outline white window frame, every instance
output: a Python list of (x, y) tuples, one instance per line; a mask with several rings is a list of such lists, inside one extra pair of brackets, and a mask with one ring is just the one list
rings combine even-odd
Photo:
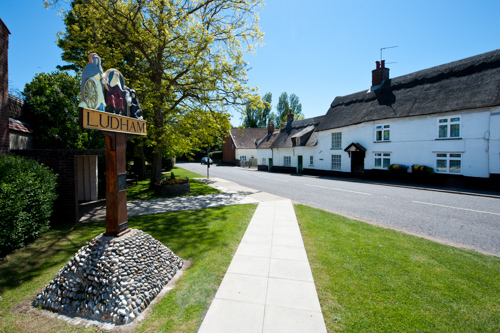
[[(436, 173), (453, 174), (462, 174), (462, 161), (463, 153), (451, 152), (440, 152), (436, 154), (436, 167), (435, 169)], [(443, 161), (445, 165), (443, 168)], [(456, 168), (458, 164), (458, 169)]]
[(266, 165), (267, 163), (266, 162), (266, 158), (262, 158), (262, 165)]
[(284, 166), (291, 166), (291, 156), (284, 156)]
[(343, 155), (336, 154), (332, 154), (331, 157), (331, 170), (340, 171), (341, 171), (342, 167), (342, 160), (341, 156)]
[(246, 155), (240, 155), (240, 162), (246, 162)]
[(386, 169), (390, 166), (391, 162), (391, 154), (393, 153), (387, 152), (374, 152), (374, 168), (377, 169)]
[(302, 138), (298, 137), (296, 139), (296, 146), (300, 146), (301, 144), (301, 139)]
[[(454, 116), (446, 117), (442, 117), (438, 118), (437, 123), (437, 139), (461, 139), (461, 115), (456, 115)], [(458, 125), (458, 135), (452, 133), (452, 127), (456, 128)], [(445, 129), (446, 133), (442, 133), (441, 129)]]
[(335, 133), (331, 133), (331, 141), (332, 139), (331, 145), (332, 143), (331, 149), (342, 149), (342, 132), (333, 132)]
[[(375, 128), (375, 142), (389, 142), (390, 140), (390, 124), (382, 124), (380, 125), (376, 125)], [(387, 137), (386, 139), (386, 135), (387, 133)]]
[(312, 155), (310, 155), (310, 162), (309, 166), (314, 166), (314, 156)]

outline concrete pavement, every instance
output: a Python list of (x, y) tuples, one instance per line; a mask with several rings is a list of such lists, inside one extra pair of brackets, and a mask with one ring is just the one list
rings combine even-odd
[[(258, 203), (257, 208), (200, 328), (199, 332), (204, 333), (244, 332), (289, 333), (300, 332), (319, 333), (327, 332), (308, 260), (291, 200), (242, 186), (222, 179), (213, 178), (199, 180), (224, 192), (220, 194), (194, 197), (184, 197), (127, 202), (128, 216), (145, 215), (182, 210), (190, 210), (229, 205), (249, 203)], [(105, 219), (105, 204), (87, 208), (79, 222), (87, 222)]]
[(248, 227), (198, 333), (225, 333), (244, 332), (281, 333), (326, 332), (324, 321), (313, 278), (291, 200), (282, 200), (261, 202), (258, 207)]

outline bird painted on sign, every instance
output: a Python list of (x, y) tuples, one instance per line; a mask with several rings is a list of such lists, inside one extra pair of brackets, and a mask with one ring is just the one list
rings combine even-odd
[(101, 65), (101, 59), (97, 53), (91, 53), (89, 56), (89, 62), (82, 72), (81, 97), (82, 101), (79, 106), (81, 107), (104, 111), (105, 109), (105, 104), (104, 91), (102, 83), (103, 75), (103, 71)]

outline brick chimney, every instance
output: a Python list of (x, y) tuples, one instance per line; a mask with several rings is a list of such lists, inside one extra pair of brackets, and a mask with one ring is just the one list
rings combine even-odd
[(388, 80), (389, 78), (389, 68), (385, 68), (385, 60), (380, 61), (382, 62), (376, 61), (376, 69), (372, 71), (372, 87), (380, 85), (384, 80)]
[(273, 133), (275, 128), (274, 127), (274, 123), (275, 122), (271, 121), (268, 126), (268, 134), (272, 134)]
[(287, 122), (295, 120), (294, 119), (294, 114), (290, 111), (287, 116)]

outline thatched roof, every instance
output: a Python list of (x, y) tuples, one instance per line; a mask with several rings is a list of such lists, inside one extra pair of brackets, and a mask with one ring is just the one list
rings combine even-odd
[(317, 133), (313, 131), (319, 125), (321, 121), (325, 116), (317, 117), (299, 120), (294, 120), (282, 126), (278, 135), (272, 144), (270, 148), (289, 148), (293, 147), (292, 138), (300, 137), (301, 141), (300, 146), (315, 146), (317, 143)]
[(317, 128), (317, 132), (366, 122), (394, 118), (408, 117), (491, 107), (500, 105), (500, 49), (494, 51), (416, 72), (384, 81), (382, 85), (363, 91), (349, 95), (335, 98), (325, 118)]

